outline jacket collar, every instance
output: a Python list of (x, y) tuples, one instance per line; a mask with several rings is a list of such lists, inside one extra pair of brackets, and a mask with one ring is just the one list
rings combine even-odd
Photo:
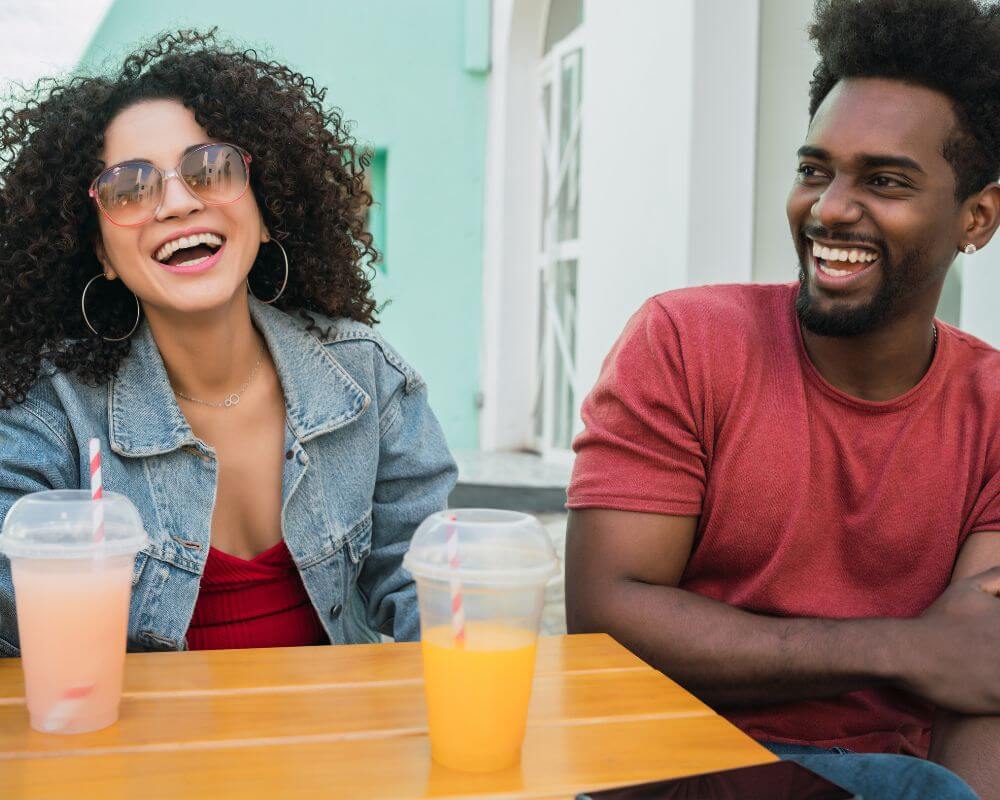
[[(306, 322), (249, 297), (250, 311), (254, 324), (264, 337), (276, 366), (285, 397), (287, 421), (299, 440), (305, 441), (349, 424), (369, 407), (371, 398), (312, 333), (306, 330)], [(166, 453), (198, 442), (177, 403), (162, 360), (146, 321), (134, 336), (130, 352), (111, 381), (109, 393), (108, 425), (110, 448), (119, 455), (139, 457)]]

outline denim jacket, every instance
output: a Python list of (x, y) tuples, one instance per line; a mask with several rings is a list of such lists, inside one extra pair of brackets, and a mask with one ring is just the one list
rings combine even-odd
[[(281, 515), (282, 534), (332, 644), (377, 641), (379, 632), (407, 641), (420, 637), (414, 585), (401, 563), (414, 529), (428, 514), (444, 508), (457, 472), (419, 376), (370, 327), (353, 321), (313, 315), (316, 325), (250, 299), (253, 321), (267, 342), (285, 393), (286, 419)], [(128, 629), (129, 650), (183, 650), (208, 552), (218, 464), (213, 449), (195, 437), (177, 405), (149, 327), (144, 324), (134, 336), (130, 353), (109, 383), (96, 388), (60, 371), (48, 369), (22, 404), (0, 411), (0, 519), (24, 493), (55, 488), (85, 488), (88, 484), (88, 439), (94, 435), (102, 441), (104, 489), (126, 495), (140, 511), (150, 542), (135, 561)], [(0, 554), (0, 656), (19, 656), (19, 641), (9, 560)]]

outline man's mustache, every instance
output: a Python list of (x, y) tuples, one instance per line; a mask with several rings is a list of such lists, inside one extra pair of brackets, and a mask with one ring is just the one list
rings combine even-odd
[(883, 239), (860, 233), (852, 233), (848, 231), (839, 230), (835, 231), (820, 225), (806, 225), (801, 228), (801, 234), (805, 237), (812, 239), (822, 239), (830, 241), (840, 241), (858, 244), (863, 244), (878, 248), (884, 252), (888, 249)]

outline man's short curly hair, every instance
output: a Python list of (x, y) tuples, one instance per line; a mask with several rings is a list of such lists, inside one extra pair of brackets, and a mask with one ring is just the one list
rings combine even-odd
[(1000, 5), (970, 0), (818, 0), (814, 22), (808, 30), (821, 59), (811, 82), (809, 114), (811, 118), (832, 88), (843, 78), (888, 78), (936, 90), (951, 99), (958, 126), (945, 144), (943, 154), (956, 175), (956, 199), (963, 200), (1000, 177)]
[[(373, 323), (375, 307), (371, 294), (371, 267), (378, 257), (364, 223), (372, 199), (364, 180), (372, 155), (358, 147), (339, 111), (323, 107), (325, 93), (312, 80), (250, 50), (216, 41), (214, 32), (181, 31), (162, 35), (127, 57), (117, 73), (44, 80), (0, 112), (0, 408), (23, 401), (47, 361), (96, 385), (109, 380), (129, 351), (129, 342), (107, 342), (87, 331), (80, 307), (84, 285), (102, 270), (94, 251), (99, 214), (88, 196), (88, 186), (104, 166), (99, 157), (108, 123), (122, 110), (144, 100), (176, 99), (189, 109), (211, 137), (243, 146), (252, 155), (251, 186), (270, 233), (286, 248), (291, 266), (287, 288), (276, 306), (307, 315), (312, 312)], [(101, 320), (98, 329), (122, 334), (134, 323), (135, 304), (117, 281), (88, 296), (88, 316)], [(250, 278), (259, 297), (276, 294), (285, 270), (279, 248), (264, 245)]]

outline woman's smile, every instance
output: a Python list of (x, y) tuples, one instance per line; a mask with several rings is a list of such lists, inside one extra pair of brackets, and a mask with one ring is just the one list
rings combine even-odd
[(156, 249), (152, 257), (158, 266), (171, 273), (191, 275), (206, 272), (219, 263), (225, 249), (226, 237), (219, 233), (206, 228), (197, 228), (178, 231)]

